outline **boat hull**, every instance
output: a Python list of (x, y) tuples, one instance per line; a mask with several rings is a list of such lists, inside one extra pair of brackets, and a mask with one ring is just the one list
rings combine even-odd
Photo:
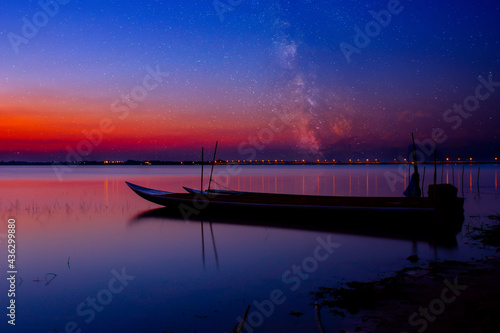
[(176, 193), (154, 190), (126, 182), (136, 194), (149, 201), (166, 207), (172, 215), (186, 220), (204, 218), (209, 218), (241, 220), (241, 218), (257, 221), (280, 221), (284, 224), (302, 224), (306, 225), (311, 223), (330, 224), (343, 224), (357, 228), (367, 228), (390, 229), (403, 226), (407, 230), (419, 230), (424, 227), (449, 229), (453, 227), (458, 228), (463, 220), (463, 198), (458, 198), (446, 202), (425, 198), (387, 197), (341, 197), (256, 193), (243, 192), (225, 193), (208, 193), (190, 189), (185, 193)]

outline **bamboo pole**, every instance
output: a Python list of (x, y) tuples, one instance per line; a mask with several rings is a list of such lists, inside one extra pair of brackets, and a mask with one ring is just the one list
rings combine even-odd
[(413, 132), (410, 134), (412, 135), (412, 139), (413, 149), (412, 154), (414, 166), (414, 173), (418, 174), (417, 160), (416, 153), (416, 146), (415, 144)]
[(201, 169), (201, 184), (200, 189), (202, 193), (203, 191), (203, 176), (204, 160), (204, 149), (202, 146), (202, 152)]
[(315, 302), (314, 306), (315, 310), (315, 317), (320, 333), (324, 333), (324, 329), (322, 324), (320, 311), (319, 307), (318, 302)]
[(218, 141), (216, 141), (215, 150), (214, 149), (214, 154), (212, 162), (212, 166), (211, 171), (209, 183), (208, 189), (207, 193), (208, 192), (210, 191), (210, 187), (211, 187), (213, 171), (215, 162), (216, 154), (217, 149)]
[(408, 186), (410, 185), (411, 179), (411, 163), (409, 160), (408, 169)]
[(434, 152), (434, 172), (433, 181), (434, 185), (433, 190), (433, 198), (436, 199), (436, 193), (437, 175), (437, 149), (435, 149)]
[(434, 173), (433, 182), (435, 186), (437, 182), (437, 151), (435, 148), (434, 153)]
[(425, 165), (423, 168), (423, 175), (422, 179), (421, 194), (423, 198), (425, 195), (424, 189), (425, 175)]
[(250, 307), (250, 305), (248, 305), (245, 312), (242, 320), (239, 327), (237, 323), (235, 327), (232, 331), (234, 333), (241, 333), (245, 325), (245, 324), (248, 314)]

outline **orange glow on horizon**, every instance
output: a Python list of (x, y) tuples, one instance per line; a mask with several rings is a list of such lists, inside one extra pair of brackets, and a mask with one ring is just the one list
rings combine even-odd
[[(153, 111), (148, 108), (132, 111), (124, 118), (109, 111), (109, 106), (100, 101), (84, 105), (80, 100), (70, 107), (67, 103), (59, 103), (54, 100), (44, 100), (39, 96), (30, 101), (23, 99), (13, 102), (0, 101), (0, 114), (5, 115), (0, 123), (0, 138), (4, 144), (3, 151), (26, 153), (54, 153), (66, 151), (68, 146), (74, 149), (83, 141), (93, 142), (93, 152), (104, 154), (108, 152), (133, 152), (165, 150), (171, 148), (197, 149), (205, 142), (223, 141), (226, 146), (232, 145), (236, 147), (250, 136), (257, 137), (260, 129), (268, 126), (265, 118), (254, 122), (236, 121), (236, 115), (220, 113), (216, 118), (209, 112), (201, 112), (194, 110), (170, 110), (164, 107)], [(279, 144), (286, 141), (288, 135), (284, 133), (275, 133), (272, 144)]]

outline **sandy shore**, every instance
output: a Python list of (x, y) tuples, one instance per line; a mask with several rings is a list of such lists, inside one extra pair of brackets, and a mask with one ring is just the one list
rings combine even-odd
[(500, 328), (500, 254), (472, 262), (447, 261), (431, 263), (427, 266), (408, 269), (398, 272), (395, 276), (368, 283), (351, 283), (347, 289), (335, 289), (323, 288), (317, 295), (322, 301), (322, 306), (341, 310), (355, 315), (348, 318), (353, 327), (344, 332), (441, 332), (498, 332)]

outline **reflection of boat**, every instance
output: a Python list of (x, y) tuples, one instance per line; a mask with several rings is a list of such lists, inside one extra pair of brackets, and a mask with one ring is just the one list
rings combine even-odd
[[(194, 216), (221, 216), (238, 219), (242, 217), (263, 220), (270, 218), (282, 220), (289, 224), (309, 222), (319, 216), (322, 224), (337, 225), (347, 222), (350, 227), (361, 226), (367, 226), (381, 228), (398, 226), (407, 229), (419, 229), (423, 227), (429, 227), (436, 228), (441, 226), (448, 229), (457, 219), (463, 221), (463, 198), (458, 198), (451, 185), (430, 185), (429, 197), (353, 197), (260, 193), (229, 191), (199, 191), (190, 189), (185, 193), (175, 193), (150, 189), (126, 182), (128, 186), (137, 194), (147, 200), (166, 207), (186, 219), (190, 219)], [(325, 219), (326, 214), (332, 214), (329, 218)], [(341, 218), (347, 218), (343, 223)], [(375, 223), (374, 217), (378, 218)]]
[[(283, 214), (275, 215), (237, 214), (230, 216), (226, 214), (205, 214), (191, 215), (188, 221), (203, 223), (204, 221), (216, 224), (226, 224), (246, 226), (324, 232), (404, 240), (425, 241), (431, 244), (454, 249), (457, 245), (456, 235), (462, 228), (463, 221), (457, 220), (453, 227), (445, 229), (433, 229), (418, 227), (416, 223), (402, 223), (401, 218), (388, 216), (377, 221), (370, 217), (355, 218), (346, 215), (342, 216), (325, 214), (313, 217), (300, 214)], [(133, 225), (148, 221), (155, 221), (173, 223), (183, 223), (185, 216), (177, 209), (171, 209), (163, 207), (143, 212), (134, 217), (130, 222)]]

